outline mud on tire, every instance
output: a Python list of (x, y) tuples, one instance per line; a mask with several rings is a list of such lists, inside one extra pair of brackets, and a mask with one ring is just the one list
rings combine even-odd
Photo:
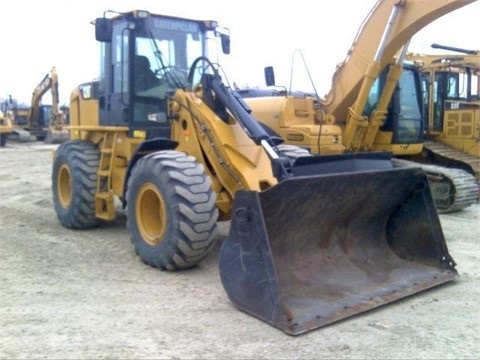
[(64, 227), (72, 229), (85, 229), (97, 226), (102, 221), (95, 216), (95, 196), (97, 181), (97, 174), (100, 156), (98, 148), (95, 144), (87, 141), (68, 141), (59, 146), (54, 157), (52, 173), (52, 187), (54, 207), (59, 220)]
[(193, 157), (180, 152), (167, 150), (153, 153), (141, 158), (133, 169), (128, 181), (126, 197), (127, 209), (127, 224), (135, 250), (144, 263), (165, 270), (178, 270), (193, 267), (203, 259), (211, 249), (216, 235), (218, 212), (216, 205), (216, 194), (211, 188), (211, 180), (205, 173), (203, 165), (199, 164)]

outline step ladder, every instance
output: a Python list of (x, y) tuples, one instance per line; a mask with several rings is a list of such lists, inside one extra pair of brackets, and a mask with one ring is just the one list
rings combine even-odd
[(95, 211), (96, 217), (105, 220), (113, 220), (115, 216), (114, 197), (112, 189), (112, 171), (115, 153), (117, 138), (117, 132), (105, 132), (101, 145), (99, 166), (97, 174), (97, 185), (95, 197)]

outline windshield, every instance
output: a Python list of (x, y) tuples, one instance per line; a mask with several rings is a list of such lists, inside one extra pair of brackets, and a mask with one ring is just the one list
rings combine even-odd
[[(414, 71), (404, 68), (395, 92), (392, 96), (385, 121), (380, 129), (383, 131), (394, 131), (394, 143), (410, 143), (419, 141), (422, 131), (422, 115), (418, 95), (417, 81)], [(367, 103), (363, 111), (363, 115), (370, 117), (380, 101), (385, 83), (387, 73), (385, 70), (375, 81), (370, 91)]]
[[(144, 92), (149, 85), (156, 86), (163, 82), (170, 91), (180, 87), (185, 87), (190, 66), (196, 58), (203, 55), (205, 39), (199, 23), (183, 20), (159, 18), (151, 18), (144, 29), (138, 33), (135, 42), (135, 63), (134, 65), (143, 79), (144, 89), (139, 90)], [(145, 72), (151, 71), (154, 76), (146, 77)]]
[(399, 82), (398, 92), (400, 109), (398, 116), (399, 116), (397, 126), (398, 130), (396, 139), (398, 143), (410, 143), (419, 141), (423, 129), (422, 124), (422, 112), (418, 97), (417, 81), (414, 72), (404, 69)]

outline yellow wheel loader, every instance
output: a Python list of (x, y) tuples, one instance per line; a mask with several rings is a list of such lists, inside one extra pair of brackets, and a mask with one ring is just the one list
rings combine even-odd
[[(333, 76), (331, 89), (322, 100), (315, 94), (299, 95), (277, 92), (272, 96), (265, 96), (269, 92), (244, 89), (239, 91), (252, 110), (254, 116), (273, 132), (279, 134), (288, 144), (306, 147), (314, 154), (323, 154), (349, 152), (390, 151), (395, 157), (395, 166), (422, 166), (428, 176), (438, 212), (451, 212), (460, 210), (478, 201), (479, 188), (474, 176), (462, 167), (452, 168), (432, 157), (418, 161), (426, 146), (423, 139), (424, 126), (423, 122), (421, 81), (416, 68), (404, 64), (410, 40), (417, 32), (441, 16), (467, 5), (477, 0), (442, 0), (434, 1), (412, 0), (378, 0), (362, 24), (345, 60), (337, 68)], [(267, 85), (273, 85), (274, 74), (266, 68)]]
[(80, 85), (72, 92), (70, 106), (70, 140), (60, 145), (55, 153), (52, 170), (52, 188), (55, 211), (62, 226), (73, 229), (89, 229), (115, 218), (117, 210), (114, 200), (118, 199), (127, 216), (127, 226), (136, 252), (143, 262), (163, 270), (177, 270), (194, 267), (208, 254), (216, 240), (217, 219), (230, 220), (230, 232), (221, 247), (219, 258), (220, 278), (228, 297), (236, 307), (292, 335), (297, 335), (456, 279), (455, 262), (449, 254), (424, 171), (419, 168), (393, 168), (389, 152), (311, 156), (298, 147), (283, 145), (281, 138), (269, 134), (251, 114), (248, 106), (220, 75), (220, 66), (210, 61), (213, 40), (220, 38), (224, 54), (229, 52), (229, 33), (214, 21), (203, 21), (159, 15), (137, 10), (126, 13), (108, 13), (94, 21), (96, 38), (101, 43), (101, 72), (98, 80)]

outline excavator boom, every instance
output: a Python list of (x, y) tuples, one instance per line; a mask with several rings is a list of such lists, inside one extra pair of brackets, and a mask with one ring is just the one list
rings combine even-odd
[[(59, 109), (58, 75), (58, 74), (56, 69), (54, 66), (49, 73), (47, 73), (34, 90), (32, 95), (31, 104), (27, 117), (27, 131), (40, 132), (46, 132), (46, 134), (41, 136), (46, 142), (53, 143), (63, 142), (68, 139), (68, 133), (64, 126), (64, 117), (62, 113)], [(41, 108), (41, 103), (43, 96), (49, 91), (51, 91), (52, 99), (52, 110), (47, 129), (45, 129), (45, 125), (41, 123), (41, 118), (40, 114)]]
[[(324, 99), (318, 99), (319, 105), (313, 105), (313, 96), (265, 96), (246, 100), (255, 114), (263, 123), (277, 131), (290, 145), (307, 146), (314, 153), (320, 153), (320, 145), (326, 138), (323, 133), (327, 127), (338, 126), (341, 130), (341, 143), (347, 152), (389, 151), (398, 157), (412, 158), (425, 150), (423, 135), (424, 112), (421, 105), (421, 84), (419, 72), (404, 63), (410, 39), (420, 30), (443, 15), (469, 4), (477, 0), (446, 0), (434, 1), (412, 0), (379, 0), (374, 6), (360, 27), (346, 58), (337, 69), (333, 77), (331, 89)], [(439, 211), (446, 212), (457, 211), (477, 201), (478, 186), (473, 176), (458, 169), (447, 171), (442, 166), (424, 167), (432, 183), (435, 202)], [(450, 121), (452, 131), (462, 132), (457, 121)], [(279, 124), (276, 129), (270, 125)], [(476, 151), (475, 144), (470, 151)], [(470, 58), (475, 55), (463, 55)], [(396, 161), (396, 165), (404, 164)]]
[[(371, 65), (372, 61), (377, 63), (379, 73), (386, 67), (405, 44), (420, 30), (430, 23), (444, 15), (476, 1), (477, 0), (440, 0), (430, 1), (408, 0), (379, 0), (372, 9), (361, 26), (345, 60), (337, 69), (333, 77), (331, 89), (324, 100), (326, 111), (334, 116), (337, 121), (347, 118), (347, 109), (355, 102), (365, 74), (365, 70)], [(393, 17), (394, 22), (389, 33), (386, 33), (387, 26)]]

